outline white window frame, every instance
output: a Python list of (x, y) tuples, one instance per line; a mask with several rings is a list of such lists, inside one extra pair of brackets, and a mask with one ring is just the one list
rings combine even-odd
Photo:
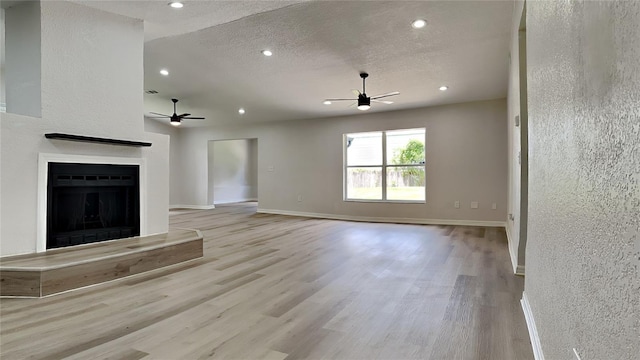
[[(347, 156), (347, 139), (349, 134), (360, 134), (355, 132), (343, 134), (343, 201), (348, 202), (362, 202), (385, 203), (401, 203), (422, 204), (426, 203), (426, 192), (427, 188), (426, 181), (426, 128), (422, 127), (416, 127), (418, 128), (398, 129), (375, 131), (364, 131), (359, 133), (381, 133), (382, 141), (382, 164), (378, 165), (355, 165), (349, 166)], [(425, 184), (424, 188), (425, 194), (424, 200), (387, 200), (387, 168), (392, 167), (405, 167), (409, 166), (418, 167), (421, 165), (407, 164), (401, 165), (387, 164), (387, 132), (400, 131), (413, 129), (424, 129), (424, 135), (423, 143), (425, 146), (425, 162), (421, 164), (425, 173)], [(348, 198), (348, 168), (382, 168), (382, 199), (366, 199)]]

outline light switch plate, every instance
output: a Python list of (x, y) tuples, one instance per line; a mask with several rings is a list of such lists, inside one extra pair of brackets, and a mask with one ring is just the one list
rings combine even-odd
[(478, 202), (477, 201), (473, 201), (472, 203), (471, 201), (471, 206), (469, 206), (473, 209), (477, 209), (479, 206)]

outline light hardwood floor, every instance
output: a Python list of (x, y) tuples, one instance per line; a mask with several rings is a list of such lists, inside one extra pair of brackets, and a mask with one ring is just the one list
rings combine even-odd
[(212, 210), (184, 211), (171, 216), (171, 227), (201, 229), (205, 238), (204, 258), (101, 285), (40, 299), (1, 299), (0, 304), (0, 358), (144, 359), (285, 359), (534, 359), (519, 301), (524, 280), (512, 274), (504, 231), (496, 228), (376, 224), (257, 214), (254, 203), (218, 207)]

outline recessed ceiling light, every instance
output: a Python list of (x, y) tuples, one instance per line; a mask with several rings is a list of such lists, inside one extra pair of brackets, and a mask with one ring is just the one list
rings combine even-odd
[(183, 3), (179, 2), (170, 2), (169, 5), (170, 6), (175, 9), (179, 9), (183, 7), (184, 6)]
[(444, 91), (448, 90), (448, 86), (444, 86), (444, 85), (440, 87), (439, 88), (440, 91)]
[(426, 26), (426, 21), (422, 19), (418, 19), (412, 22), (412, 27), (418, 29), (422, 28)]
[(326, 105), (330, 105), (333, 103), (331, 101), (327, 100), (326, 100), (322, 103)]
[(238, 111), (238, 113), (242, 115), (243, 114), (245, 114), (245, 110), (242, 108), (241, 107)]
[(273, 55), (272, 51), (268, 50), (262, 50), (261, 53), (266, 56), (269, 57)]
[(165, 76), (168, 76), (169, 74), (168, 70), (166, 69), (161, 69), (160, 71), (160, 75), (161, 74)]

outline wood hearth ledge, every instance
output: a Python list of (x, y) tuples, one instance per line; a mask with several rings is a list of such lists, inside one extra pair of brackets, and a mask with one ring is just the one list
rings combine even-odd
[(41, 253), (13, 256), (0, 258), (0, 296), (41, 297), (121, 278), (203, 257), (203, 236), (198, 230), (182, 229), (173, 229), (167, 233), (142, 237), (135, 237), (56, 249)]

